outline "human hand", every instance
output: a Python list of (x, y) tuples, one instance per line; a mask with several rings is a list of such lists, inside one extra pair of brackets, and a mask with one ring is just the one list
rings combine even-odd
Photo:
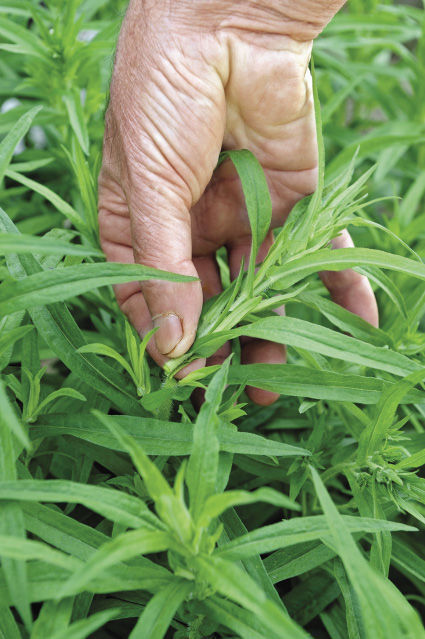
[[(238, 274), (242, 258), (248, 259), (251, 244), (250, 229), (239, 179), (231, 162), (225, 162), (214, 172), (221, 149), (247, 148), (255, 154), (264, 169), (272, 197), (273, 208), (272, 227), (281, 226), (296, 201), (315, 190), (317, 175), (317, 146), (309, 64), (313, 39), (342, 3), (303, 1), (288, 9), (294, 3), (274, 0), (258, 2), (226, 0), (180, 0), (176, 4), (169, 0), (132, 0), (120, 35), (106, 121), (103, 164), (99, 180), (99, 216), (101, 244), (109, 261), (139, 263), (201, 279), (191, 283), (174, 283), (162, 281), (137, 282), (115, 286), (118, 303), (141, 336), (155, 326), (159, 327), (147, 350), (159, 365), (186, 352), (193, 343), (204, 299), (220, 292), (220, 279), (214, 255), (218, 248), (226, 245), (232, 278)], [(367, 279), (351, 270), (323, 274), (323, 279), (335, 301), (376, 325), (378, 321), (376, 302)], [(257, 340), (243, 344), (242, 361), (280, 363), (286, 359), (283, 346)], [(252, 399), (264, 405), (278, 397), (270, 392), (248, 389)], [(263, 260), (272, 242), (271, 231), (260, 249), (258, 259)], [(347, 233), (336, 240), (338, 247), (351, 244)], [(216, 357), (225, 357), (224, 349)]]

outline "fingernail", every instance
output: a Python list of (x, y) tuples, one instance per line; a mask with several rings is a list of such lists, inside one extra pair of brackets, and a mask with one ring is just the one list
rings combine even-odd
[(154, 317), (154, 327), (158, 329), (155, 336), (156, 345), (161, 354), (166, 355), (174, 349), (183, 337), (183, 331), (180, 318), (175, 313), (167, 313)]

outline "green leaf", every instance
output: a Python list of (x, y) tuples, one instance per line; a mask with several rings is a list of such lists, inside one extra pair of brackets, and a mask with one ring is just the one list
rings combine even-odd
[(51, 548), (46, 544), (31, 540), (23, 539), (17, 539), (13, 536), (2, 535), (0, 537), (0, 547), (2, 556), (22, 560), (20, 561), (37, 559), (72, 572), (80, 568), (81, 562), (57, 550)]
[(225, 625), (236, 633), (239, 638), (246, 639), (275, 639), (281, 636), (271, 632), (269, 628), (265, 628), (261, 621), (258, 620), (255, 614), (248, 610), (242, 608), (224, 598), (215, 595), (204, 600), (199, 607), (201, 612), (207, 615), (209, 619), (215, 620), (217, 623)]
[[(234, 560), (243, 558), (255, 554), (260, 554), (302, 543), (308, 542), (323, 538), (329, 537), (331, 530), (325, 517), (320, 516), (312, 516), (296, 517), (276, 524), (272, 524), (255, 530), (222, 546), (216, 550), (215, 554), (224, 558)], [(414, 531), (416, 529), (401, 523), (362, 517), (342, 516), (344, 524), (350, 532), (367, 532), (374, 533), (397, 530)]]
[(144, 639), (148, 637), (151, 639), (163, 639), (165, 636), (173, 618), (176, 612), (179, 607), (190, 593), (193, 587), (192, 583), (184, 580), (175, 578), (170, 584), (160, 591), (150, 600), (131, 633), (128, 639)]
[(110, 540), (108, 536), (95, 528), (80, 522), (66, 515), (59, 509), (32, 502), (28, 502), (22, 505), (26, 527), (29, 532), (51, 545), (85, 562), (92, 556), (97, 549)]
[(321, 541), (312, 541), (299, 544), (279, 550), (266, 557), (264, 561), (265, 566), (272, 583), (277, 583), (281, 581), (293, 578), (311, 571), (327, 562), (336, 556), (335, 551), (327, 546)]
[(392, 555), (391, 559), (393, 564), (404, 574), (409, 577), (413, 576), (423, 582), (425, 582), (425, 561), (418, 553), (415, 547), (410, 545), (407, 540), (401, 536), (393, 535)]
[(266, 179), (262, 167), (256, 158), (250, 151), (243, 149), (244, 150), (228, 151), (223, 152), (220, 157), (220, 163), (228, 157), (232, 161), (240, 178), (245, 199), (246, 206), (252, 234), (252, 244), (246, 284), (248, 290), (252, 289), (255, 270), (256, 257), (260, 246), (264, 240), (270, 227), (272, 214), (272, 203)]
[(144, 554), (160, 552), (168, 550), (172, 544), (172, 539), (167, 532), (145, 528), (123, 533), (105, 544), (83, 565), (75, 571), (58, 594), (59, 598), (70, 596), (82, 591), (90, 582), (114, 565)]
[(27, 0), (9, 0), (11, 1), (2, 0), (0, 6), (0, 11), (1, 13), (21, 15), (29, 18), (31, 14), (28, 5)]
[(48, 201), (63, 215), (72, 222), (75, 227), (83, 233), (86, 229), (85, 224), (78, 212), (57, 194), (47, 187), (11, 169), (7, 169), (5, 175), (10, 178), (32, 190), (40, 195)]
[(385, 274), (379, 269), (370, 267), (362, 268), (358, 267), (357, 271), (367, 277), (371, 283), (375, 283), (379, 286), (381, 290), (385, 292), (391, 300), (396, 308), (404, 319), (408, 319), (408, 314), (404, 298), (400, 290), (392, 280), (392, 279)]
[(276, 289), (281, 290), (293, 285), (305, 277), (322, 270), (338, 271), (359, 266), (375, 266), (400, 272), (425, 281), (425, 264), (416, 261), (408, 258), (373, 249), (347, 248), (330, 250), (326, 249), (316, 251), (315, 253), (304, 255), (291, 259), (282, 266), (271, 269), (269, 283)]
[(344, 565), (349, 581), (355, 592), (357, 598), (365, 634), (368, 639), (384, 639), (390, 636), (396, 636), (401, 638), (412, 639), (416, 637), (425, 637), (425, 631), (417, 613), (391, 582), (383, 577), (369, 566), (353, 539), (347, 527), (344, 519), (337, 510), (316, 470), (311, 468), (314, 485), (330, 529), (333, 543)]
[(190, 511), (195, 521), (198, 519), (207, 499), (215, 492), (219, 459), (219, 441), (217, 435), (217, 430), (219, 422), (218, 414), (226, 384), (230, 365), (230, 357), (215, 374), (210, 382), (205, 395), (205, 400), (200, 410), (193, 429), (193, 446), (187, 468), (186, 480), (189, 489), (190, 503)]
[(208, 526), (211, 520), (220, 516), (226, 510), (234, 506), (250, 504), (260, 502), (269, 503), (281, 508), (293, 510), (300, 510), (299, 505), (285, 495), (270, 488), (261, 488), (252, 492), (240, 490), (229, 490), (224, 493), (210, 496), (206, 501), (199, 517), (199, 525), (204, 527)]
[[(11, 600), (11, 604), (15, 606), (22, 618), (27, 629), (31, 627), (32, 619), (32, 615), (30, 605), (30, 598), (27, 567), (24, 555), (20, 551), (14, 554), (9, 553), (6, 546), (0, 543), (0, 554), (2, 558), (2, 570), (6, 586), (6, 590)], [(0, 536), (9, 536), (10, 541), (19, 546), (26, 543), (24, 521), (22, 512), (18, 504), (10, 503), (0, 504)]]
[(341, 609), (334, 606), (328, 610), (330, 611), (322, 612), (320, 614), (320, 618), (325, 628), (329, 634), (330, 639), (346, 639), (347, 635), (347, 627), (345, 621), (343, 617), (343, 613)]
[(300, 580), (284, 597), (285, 604), (291, 617), (298, 623), (303, 626), (308, 624), (314, 620), (320, 613), (331, 605), (340, 595), (340, 589), (333, 576), (330, 575), (323, 571), (317, 571), (310, 575), (308, 580)]
[(0, 233), (0, 255), (17, 254), (28, 253), (33, 254), (35, 253), (41, 256), (50, 255), (55, 255), (59, 256), (68, 255), (75, 255), (84, 257), (91, 256), (95, 256), (102, 257), (103, 253), (99, 250), (91, 247), (74, 244), (54, 239), (22, 234), (18, 236), (10, 233)]
[(92, 635), (97, 630), (105, 625), (109, 621), (119, 617), (121, 609), (119, 608), (112, 607), (106, 610), (98, 612), (85, 619), (77, 621), (70, 625), (70, 626), (51, 635), (50, 639), (86, 639)]
[[(42, 106), (36, 106), (20, 117), (0, 144), (0, 183), (12, 159), (16, 147), (20, 140), (25, 136), (36, 116), (42, 108)], [(1, 250), (1, 242), (0, 244), (0, 252)]]
[(347, 628), (349, 637), (362, 637), (366, 636), (361, 614), (361, 610), (354, 590), (348, 580), (343, 566), (340, 561), (337, 560), (333, 562), (332, 568), (334, 576), (343, 596), (345, 607)]
[(294, 243), (296, 250), (301, 251), (307, 247), (311, 233), (317, 221), (321, 206), (324, 186), (325, 166), (325, 149), (322, 130), (321, 110), (314, 64), (314, 60), (312, 58), (311, 67), (314, 107), (317, 140), (318, 156), (318, 184), (312, 197), (310, 198), (306, 213), (301, 220), (291, 238), (291, 243)]
[(377, 449), (388, 432), (391, 428), (397, 408), (409, 390), (425, 379), (425, 367), (398, 382), (396, 386), (386, 387), (376, 408), (376, 415), (368, 427), (364, 429), (359, 443), (358, 456), (360, 464)]
[(400, 204), (400, 208), (397, 216), (400, 221), (401, 226), (405, 228), (413, 221), (414, 215), (425, 191), (425, 171), (423, 169), (409, 187), (403, 199)]
[(20, 173), (32, 172), (50, 165), (54, 159), (53, 157), (49, 157), (45, 158), (41, 158), (24, 162), (14, 162), (12, 166), (14, 170)]
[(328, 299), (309, 291), (303, 291), (297, 297), (296, 301), (307, 305), (323, 314), (330, 322), (342, 331), (349, 333), (358, 339), (368, 342), (377, 346), (387, 346), (392, 344), (391, 337), (380, 328), (376, 328), (360, 317), (354, 314)]
[[(269, 576), (262, 560), (259, 555), (253, 555), (240, 561), (247, 572), (258, 584), (262, 588), (269, 599), (274, 600), (276, 604), (286, 612), (286, 609)], [(248, 532), (246, 527), (239, 517), (235, 510), (232, 508), (222, 514), (220, 519), (224, 526), (224, 533), (219, 541), (220, 545), (242, 536)]]
[(0, 606), (0, 639), (22, 639), (22, 636), (19, 630), (19, 628), (10, 609), (5, 606)]
[(56, 304), (39, 310), (33, 309), (30, 314), (38, 332), (55, 355), (59, 357), (62, 362), (89, 387), (101, 393), (120, 411), (134, 415), (143, 415), (144, 411), (137, 400), (126, 385), (122, 375), (95, 356), (86, 355), (78, 353), (78, 348), (84, 344), (85, 338), (65, 305)]
[[(14, 435), (22, 445), (30, 448), (27, 434), (17, 417), (8, 399), (4, 383), (0, 379), (0, 481), (16, 480), (17, 475), (16, 466), (16, 460), (19, 450), (14, 439)], [(31, 625), (32, 620), (28, 590), (27, 569), (22, 556), (12, 557), (5, 552), (2, 544), (0, 542), (0, 553), (2, 560), (2, 568), (10, 596), (25, 623), (28, 629)], [(25, 542), (25, 532), (23, 516), (19, 505), (12, 503), (0, 504), (0, 535), (12, 535), (15, 543)]]
[[(92, 587), (93, 591), (100, 594), (116, 593), (120, 591), (137, 590), (156, 591), (163, 586), (164, 579), (157, 579), (156, 571), (152, 571), (126, 565), (119, 568), (112, 568), (110, 573), (94, 583)], [(39, 561), (28, 562), (28, 583), (30, 591), (30, 598), (32, 602), (42, 602), (56, 597), (58, 592), (67, 578), (69, 573), (57, 567), (53, 567)], [(12, 607), (13, 603), (8, 595), (2, 574), (0, 572), (0, 594), (4, 603)]]
[[(14, 336), (18, 335), (14, 331), (19, 328), (24, 318), (25, 312), (21, 312), (4, 318), (0, 322), (0, 328), (2, 337), (0, 339), (1, 346), (0, 349), (0, 373), (10, 362), (14, 348)], [(10, 333), (12, 337), (9, 344), (7, 337)]]
[[(39, 310), (33, 309), (30, 314), (39, 334), (58, 357), (67, 366), (86, 383), (106, 396), (122, 411), (140, 415), (144, 412), (140, 405), (126, 387), (121, 375), (98, 358), (78, 354), (77, 349), (85, 343), (85, 339), (65, 305), (56, 304)], [(40, 272), (42, 267), (29, 255), (19, 258), (10, 258), (10, 269), (15, 277), (22, 278), (28, 274)], [(2, 220), (8, 229), (17, 231), (6, 215)]]
[(130, 455), (134, 464), (143, 480), (149, 494), (154, 501), (157, 513), (167, 526), (176, 533), (178, 538), (184, 543), (188, 543), (192, 537), (192, 521), (183, 499), (177, 497), (156, 465), (151, 461), (135, 439), (130, 436), (118, 426), (114, 419), (97, 411), (92, 411), (96, 416), (113, 434)]
[(234, 335), (262, 339), (319, 353), (326, 356), (331, 357), (388, 372), (402, 376), (421, 369), (421, 365), (405, 356), (385, 348), (380, 348), (346, 335), (341, 334), (327, 328), (296, 318), (281, 316), (277, 316), (264, 319), (231, 331)]
[(396, 469), (419, 468), (425, 464), (425, 449), (416, 452), (411, 455), (406, 457), (396, 464)]
[(74, 389), (65, 387), (52, 392), (40, 403), (35, 411), (31, 416), (34, 417), (45, 410), (47, 406), (56, 400), (62, 397), (69, 397), (79, 401), (87, 401), (86, 397)]
[[(337, 373), (289, 364), (251, 364), (247, 365), (232, 365), (229, 374), (229, 384), (236, 385), (244, 384), (286, 395), (344, 402), (351, 402), (369, 404), (377, 403), (384, 388), (384, 382), (380, 379)], [(425, 401), (425, 395), (417, 391), (413, 391), (404, 398), (406, 402), (412, 401), (419, 404)], [(395, 383), (389, 386), (395, 388)]]
[(230, 599), (247, 609), (255, 613), (258, 619), (269, 630), (281, 637), (283, 633), (292, 639), (307, 639), (309, 635), (285, 614), (274, 602), (267, 598), (265, 594), (257, 584), (243, 571), (236, 565), (215, 556), (204, 557), (199, 555), (194, 560), (199, 570), (199, 574), (210, 583), (212, 587), (225, 597)]
[(124, 449), (131, 457), (135, 466), (143, 479), (150, 495), (154, 501), (159, 501), (162, 496), (172, 496), (172, 490), (163, 476), (157, 467), (148, 457), (136, 441), (118, 426), (114, 418), (103, 414), (98, 411), (93, 411), (93, 413), (110, 431), (115, 437)]
[(89, 137), (83, 109), (79, 90), (77, 88), (64, 94), (62, 98), (65, 104), (70, 124), (73, 130), (84, 153), (87, 155), (89, 154)]
[(24, 326), (19, 326), (10, 330), (5, 332), (2, 329), (2, 334), (0, 337), (0, 357), (4, 355), (10, 348), (12, 346), (26, 335), (34, 330), (32, 325), (28, 325)]
[[(9, 401), (3, 381), (0, 378), (0, 438), (3, 442), (0, 451), (0, 457), (1, 461), (0, 466), (0, 476), (4, 475), (2, 474), (1, 469), (6, 467), (10, 464), (14, 465), (13, 444), (6, 445), (5, 438), (8, 438), (8, 433), (12, 433), (21, 443), (26, 448), (30, 448), (31, 446), (28, 436), (21, 422), (16, 415)], [(1, 453), (4, 453), (4, 459), (3, 457)]]
[(97, 204), (97, 191), (95, 185), (94, 175), (92, 173), (92, 167), (85, 156), (83, 151), (77, 140), (74, 137), (71, 142), (71, 150), (66, 146), (62, 147), (74, 174), (78, 190), (80, 194), (82, 203), (82, 209), (84, 212), (84, 217), (89, 227), (93, 233), (93, 238), (97, 241), (99, 232)]
[[(149, 418), (144, 418), (121, 415), (114, 415), (114, 422), (129, 435), (134, 438), (148, 455), (172, 455), (176, 456), (189, 455), (193, 446), (193, 426), (188, 423), (179, 423), (177, 428), (176, 423)], [(77, 413), (72, 415), (43, 415), (38, 418), (37, 424), (31, 427), (30, 435), (32, 439), (36, 440), (42, 437), (65, 435), (71, 435), (92, 443), (114, 450), (127, 452), (127, 447), (113, 436), (108, 428), (93, 415), (88, 413)], [(308, 450), (250, 433), (239, 432), (227, 423), (221, 422), (218, 427), (217, 432), (221, 451), (225, 452), (252, 455), (263, 455), (273, 457), (307, 456), (311, 454)]]
[(0, 500), (7, 500), (66, 503), (80, 503), (109, 519), (127, 526), (136, 528), (146, 524), (156, 528), (156, 519), (141, 500), (119, 491), (91, 485), (87, 485), (65, 480), (25, 480), (16, 481), (0, 481)]
[(74, 297), (98, 287), (137, 280), (148, 280), (155, 279), (180, 282), (185, 281), (194, 281), (192, 277), (182, 276), (139, 265), (111, 263), (99, 263), (97, 264), (81, 264), (39, 273), (35, 273), (17, 282), (5, 282), (0, 285), (0, 314), (4, 315), (26, 309), (43, 306)]
[(44, 63), (49, 60), (49, 51), (44, 45), (40, 39), (36, 36), (32, 30), (23, 27), (14, 21), (0, 17), (0, 35), (10, 41), (13, 42), (16, 47), (19, 47), (18, 51), (42, 60)]
[[(93, 528), (65, 515), (61, 511), (35, 503), (28, 502), (23, 505), (23, 510), (25, 518), (25, 524), (29, 532), (66, 553), (70, 554), (86, 563), (94, 554), (100, 548), (110, 541), (110, 537)], [(124, 585), (126, 573), (133, 582), (136, 574), (139, 581), (138, 587), (154, 592), (169, 579), (170, 573), (159, 564), (155, 564), (146, 558), (141, 556), (132, 558), (131, 565), (127, 563), (109, 570), (107, 576), (103, 575), (97, 584), (97, 592), (102, 591), (99, 585), (109, 579)], [(112, 587), (112, 591), (121, 589), (116, 583)], [(52, 597), (56, 597), (58, 589), (57, 588)]]
[(45, 639), (46, 636), (51, 637), (54, 633), (68, 629), (71, 618), (73, 605), (74, 601), (70, 598), (58, 602), (56, 601), (46, 601), (43, 605), (37, 618), (32, 628), (31, 639)]
[(134, 381), (134, 374), (132, 369), (126, 359), (122, 356), (114, 349), (104, 344), (100, 343), (91, 343), (83, 346), (78, 349), (80, 353), (93, 353), (99, 355), (103, 355), (112, 358), (120, 364), (128, 373)]

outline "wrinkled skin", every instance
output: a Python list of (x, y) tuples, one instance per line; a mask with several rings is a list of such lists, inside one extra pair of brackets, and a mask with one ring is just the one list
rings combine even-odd
[[(239, 180), (231, 162), (226, 162), (212, 175), (221, 149), (249, 148), (262, 164), (272, 196), (273, 210), (272, 227), (281, 226), (296, 201), (315, 190), (317, 175), (317, 148), (309, 63), (313, 39), (343, 2), (256, 2), (228, 0), (164, 1), (132, 0), (121, 31), (111, 89), (111, 98), (106, 119), (103, 164), (99, 180), (99, 219), (102, 246), (109, 260), (130, 263), (135, 262), (178, 273), (200, 277), (200, 281), (189, 283), (151, 282), (126, 284), (115, 287), (119, 305), (141, 336), (155, 325), (160, 327), (148, 350), (159, 365), (186, 352), (194, 341), (203, 300), (220, 292), (220, 281), (214, 255), (217, 248), (227, 246), (232, 278), (238, 274), (242, 257), (248, 258), (250, 247), (250, 230)], [(334, 300), (377, 326), (378, 320), (376, 302), (367, 279), (351, 270), (338, 273), (321, 274)], [(285, 351), (281, 345), (255, 340), (243, 343), (243, 363), (285, 361)], [(249, 388), (252, 400), (268, 405), (278, 397), (273, 393)], [(260, 251), (260, 261), (265, 256), (273, 240), (270, 232)], [(347, 232), (334, 241), (340, 247), (352, 245)], [(215, 363), (227, 354), (226, 346), (214, 358)], [(205, 365), (203, 360), (189, 366)]]

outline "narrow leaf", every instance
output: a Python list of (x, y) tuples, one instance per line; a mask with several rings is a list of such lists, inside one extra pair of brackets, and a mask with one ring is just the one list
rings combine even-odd
[(205, 395), (205, 401), (201, 408), (195, 423), (193, 434), (193, 446), (188, 465), (186, 475), (190, 498), (190, 509), (194, 520), (198, 518), (203, 507), (205, 500), (215, 492), (218, 468), (219, 448), (219, 441), (217, 436), (218, 420), (218, 413), (226, 383), (230, 364), (230, 357), (211, 380)]
[[(0, 144), (0, 183), (12, 159), (16, 147), (19, 142), (27, 133), (34, 119), (43, 107), (41, 106), (36, 106), (20, 117)], [(1, 28), (1, 21), (0, 23), (0, 30)]]
[(5, 282), (0, 285), (0, 316), (26, 309), (38, 307), (65, 300), (99, 287), (114, 284), (129, 282), (136, 280), (149, 280), (156, 279), (180, 282), (185, 281), (193, 281), (194, 278), (178, 275), (139, 265), (111, 263), (100, 263), (96, 264), (81, 264), (33, 274), (17, 282)]
[(169, 585), (157, 593), (149, 602), (130, 635), (128, 639), (144, 639), (148, 637), (151, 639), (163, 639), (165, 636), (175, 614), (178, 608), (190, 593), (193, 587), (193, 583), (180, 579), (174, 579)]

